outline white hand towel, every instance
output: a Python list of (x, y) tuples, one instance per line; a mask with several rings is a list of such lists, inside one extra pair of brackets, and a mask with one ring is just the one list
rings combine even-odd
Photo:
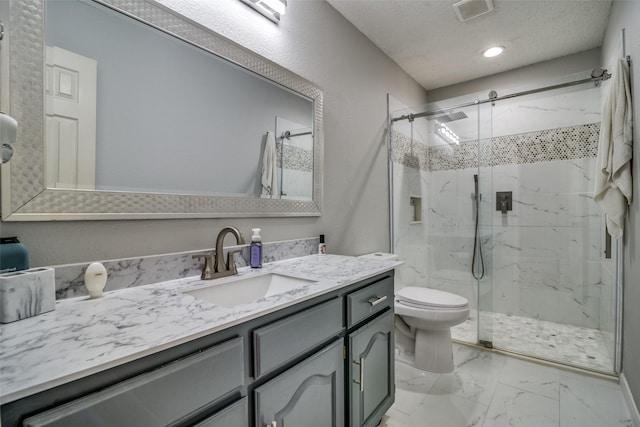
[(262, 187), (261, 198), (275, 198), (279, 197), (278, 181), (277, 176), (277, 157), (275, 135), (271, 132), (267, 132), (265, 139), (265, 146), (262, 163), (262, 172), (261, 181)]
[(631, 95), (629, 79), (629, 66), (624, 58), (616, 64), (613, 72), (608, 94), (603, 107), (598, 154), (596, 164), (594, 199), (607, 216), (607, 228), (612, 237), (617, 239), (623, 235), (624, 221), (627, 211), (628, 204), (632, 203), (632, 184), (631, 169), (632, 147), (632, 112)]

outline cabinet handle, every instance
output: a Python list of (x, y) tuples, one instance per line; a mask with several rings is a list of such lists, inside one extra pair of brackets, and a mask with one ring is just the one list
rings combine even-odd
[(371, 305), (372, 307), (377, 305), (387, 300), (388, 297), (386, 295), (381, 297), (375, 296), (370, 298), (368, 301)]
[(364, 364), (365, 360), (362, 356), (359, 361), (359, 362), (354, 360), (353, 363), (360, 366), (360, 380), (353, 380), (354, 383), (359, 384), (360, 388), (360, 392), (364, 392)]

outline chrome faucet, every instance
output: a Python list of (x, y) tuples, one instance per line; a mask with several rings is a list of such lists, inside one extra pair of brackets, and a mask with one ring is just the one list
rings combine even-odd
[(212, 278), (218, 278), (237, 274), (237, 269), (234, 261), (233, 254), (242, 251), (241, 248), (228, 251), (226, 263), (225, 263), (223, 245), (225, 236), (229, 233), (233, 234), (235, 236), (237, 245), (244, 244), (244, 240), (239, 230), (234, 227), (224, 227), (219, 233), (216, 240), (216, 250), (214, 266), (214, 273), (212, 274)]
[(237, 252), (241, 252), (242, 248), (231, 250), (228, 251), (227, 259), (225, 263), (223, 245), (226, 234), (231, 233), (236, 237), (236, 244), (240, 245), (244, 244), (244, 240), (239, 230), (234, 227), (224, 227), (219, 233), (216, 240), (216, 244), (215, 261), (212, 262), (212, 258), (210, 254), (206, 253), (193, 254), (192, 258), (204, 258), (205, 262), (203, 268), (201, 276), (201, 280), (210, 280), (238, 274), (237, 273), (237, 268), (234, 261), (233, 254)]

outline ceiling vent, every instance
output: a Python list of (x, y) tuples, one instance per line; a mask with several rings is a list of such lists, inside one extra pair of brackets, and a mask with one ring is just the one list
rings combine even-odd
[(455, 3), (452, 6), (460, 22), (465, 22), (492, 11), (494, 11), (493, 0), (462, 0)]

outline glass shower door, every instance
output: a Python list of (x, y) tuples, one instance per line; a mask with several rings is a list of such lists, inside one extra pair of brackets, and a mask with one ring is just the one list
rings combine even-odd
[[(452, 339), (473, 344), (486, 337), (480, 335), (478, 317), (481, 302), (484, 310), (490, 311), (491, 293), (491, 253), (485, 251), (481, 260), (477, 252), (478, 270), (485, 264), (485, 275), (480, 286), (472, 273), (474, 249), (479, 250), (480, 245), (474, 245), (477, 230), (484, 246), (490, 243), (491, 217), (486, 212), (490, 202), (491, 173), (486, 164), (487, 154), (483, 139), (488, 137), (491, 128), (490, 111), (485, 105), (473, 104), (472, 98), (462, 107), (432, 104), (417, 112), (422, 115), (412, 120), (395, 122), (392, 131), (392, 146), (395, 150), (393, 155), (394, 249), (406, 263), (398, 272), (399, 286), (422, 286), (445, 291), (466, 297), (471, 310), (468, 320), (452, 329)], [(475, 198), (476, 182), (482, 197)], [(477, 217), (481, 222), (476, 226)]]
[(511, 206), (510, 199), (496, 201), (496, 193), (494, 187), (493, 170), (492, 123), (493, 103), (484, 103), (477, 106), (478, 112), (477, 128), (478, 136), (478, 187), (479, 191), (478, 214), (476, 226), (476, 254), (474, 258), (474, 266), (472, 270), (478, 291), (478, 322), (477, 326), (478, 344), (491, 348), (493, 347), (493, 303), (494, 299), (493, 262), (494, 211), (497, 205), (508, 210)]
[[(491, 241), (484, 247), (492, 252), (492, 295), (485, 298), (480, 280), (480, 307), (491, 306), (491, 334), (481, 321), (479, 340), (483, 341), (483, 331), (492, 337), (493, 347), (533, 357), (604, 372), (613, 372), (615, 341), (615, 256), (607, 259), (604, 254), (606, 243), (603, 218), (591, 197), (600, 122), (600, 88), (588, 84), (497, 101), (492, 110), (492, 131), (488, 144), (491, 148), (490, 171), (480, 172), (481, 178), (491, 175), (493, 207), (486, 212), (486, 227), (493, 221)], [(512, 197), (511, 209), (501, 210), (502, 197)]]

